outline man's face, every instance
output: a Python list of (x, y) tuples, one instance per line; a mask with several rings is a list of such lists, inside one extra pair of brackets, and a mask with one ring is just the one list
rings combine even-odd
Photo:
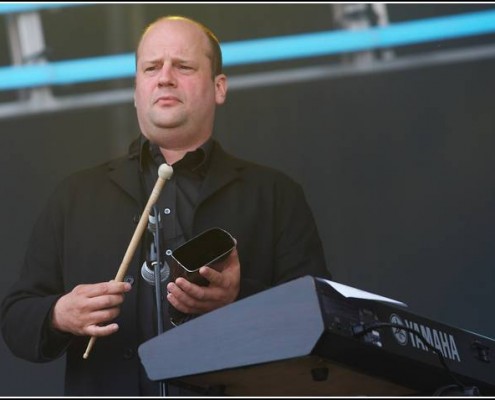
[(144, 36), (138, 49), (135, 93), (134, 98), (140, 127), (144, 135), (153, 142), (164, 148), (176, 150), (190, 149), (199, 146), (211, 135), (216, 104), (221, 104), (225, 101), (226, 89), (226, 79), (223, 74), (212, 79), (212, 67), (209, 55), (211, 51), (207, 37), (197, 26), (190, 22), (181, 20), (163, 20), (154, 25)]

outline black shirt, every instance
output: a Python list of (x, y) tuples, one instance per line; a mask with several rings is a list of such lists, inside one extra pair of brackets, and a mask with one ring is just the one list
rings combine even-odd
[[(182, 159), (173, 164), (173, 175), (166, 183), (157, 202), (157, 206), (160, 213), (163, 237), (166, 248), (165, 254), (169, 256), (167, 250), (172, 250), (192, 237), (192, 222), (194, 210), (197, 204), (202, 183), (206, 174), (212, 144), (211, 139), (194, 151), (187, 153)], [(161, 164), (166, 162), (158, 146), (152, 144), (147, 140), (143, 140), (141, 147), (140, 163), (143, 174), (146, 193), (146, 198), (150, 195), (158, 176), (158, 169)]]

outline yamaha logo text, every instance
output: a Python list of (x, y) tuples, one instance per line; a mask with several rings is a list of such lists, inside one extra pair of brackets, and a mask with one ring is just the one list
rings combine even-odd
[(461, 362), (460, 357), (455, 340), (453, 336), (442, 331), (402, 318), (396, 314), (392, 314), (389, 319), (391, 323), (398, 325), (404, 326), (418, 333), (418, 334), (395, 327), (392, 328), (393, 335), (399, 344), (404, 346), (409, 345), (413, 347), (427, 352), (430, 351), (423, 341), (422, 338), (430, 345), (436, 349), (442, 354), (444, 358), (454, 361)]

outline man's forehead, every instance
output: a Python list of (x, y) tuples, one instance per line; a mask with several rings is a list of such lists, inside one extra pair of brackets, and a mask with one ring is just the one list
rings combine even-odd
[[(138, 48), (138, 54), (145, 48), (147, 52), (150, 50), (154, 50), (156, 45), (164, 47), (175, 47), (179, 48), (183, 46), (183, 52), (187, 52), (187, 49), (192, 50), (195, 48), (205, 48), (205, 53), (209, 53), (209, 44), (206, 35), (201, 29), (191, 22), (180, 20), (162, 20), (151, 26), (144, 34)], [(175, 33), (179, 33), (177, 36)]]

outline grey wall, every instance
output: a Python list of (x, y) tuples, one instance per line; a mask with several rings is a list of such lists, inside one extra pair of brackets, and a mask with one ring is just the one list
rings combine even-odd
[[(495, 60), (487, 60), (454, 65), (324, 80), (232, 92), (218, 114), (216, 135), (229, 150), (240, 156), (282, 169), (303, 185), (317, 220), (330, 268), (336, 281), (403, 301), (414, 311), (432, 319), (495, 338), (495, 321), (491, 318), (495, 295), (495, 249), (493, 245), (495, 216), (493, 95)], [(1, 297), (17, 276), (33, 222), (54, 186), (68, 173), (96, 164), (125, 151), (127, 144), (138, 132), (132, 104), (0, 121), (0, 162), (3, 186), (0, 211), (2, 252)], [(328, 29), (331, 14), (328, 5), (300, 6), (242, 6), (242, 10), (233, 6), (177, 6), (171, 9), (153, 5), (142, 7), (132, 5), (117, 9), (97, 5), (68, 11), (70, 17), (61, 22), (60, 13), (46, 13), (47, 35), (60, 59), (104, 54), (112, 49), (116, 52), (131, 51), (135, 37), (140, 31), (134, 24), (129, 35), (116, 39), (133, 18), (140, 24), (162, 14), (180, 12), (202, 20), (226, 40)], [(14, 358), (0, 338), (0, 396), (62, 395), (63, 360), (44, 365), (36, 365)], [(391, 9), (397, 20), (443, 14), (439, 6), (409, 5), (402, 8), (397, 5)], [(77, 46), (64, 42), (65, 29), (73, 29), (88, 40), (88, 44)], [(116, 21), (108, 34), (103, 25), (112, 18)], [(59, 88), (58, 92), (77, 92), (80, 87)], [(85, 24), (89, 18), (94, 22), (91, 31)], [(448, 10), (462, 11), (459, 5)]]

